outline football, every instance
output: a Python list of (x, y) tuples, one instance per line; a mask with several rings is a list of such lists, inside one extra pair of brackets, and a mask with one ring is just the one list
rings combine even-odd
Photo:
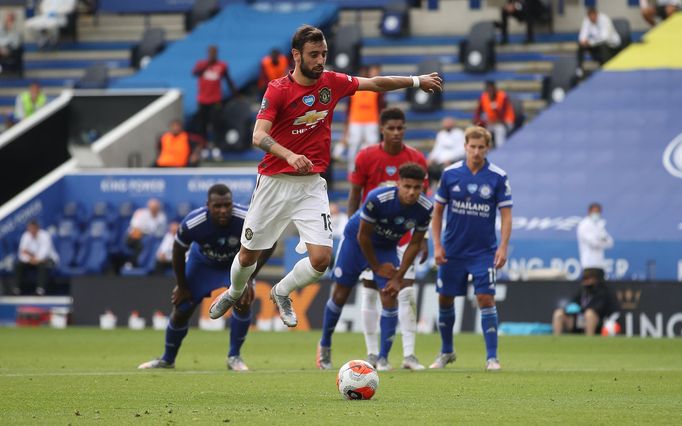
[(621, 333), (621, 327), (619, 323), (613, 320), (608, 320), (606, 321), (605, 321), (601, 331), (602, 336), (610, 337), (611, 336), (615, 336)]
[(337, 386), (340, 393), (348, 400), (367, 400), (372, 398), (375, 393), (379, 383), (379, 377), (375, 368), (370, 364), (363, 360), (352, 360), (343, 365), (340, 369), (337, 376)]

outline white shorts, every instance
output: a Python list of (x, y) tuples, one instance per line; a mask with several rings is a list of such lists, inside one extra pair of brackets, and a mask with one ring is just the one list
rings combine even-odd
[(350, 146), (354, 146), (357, 150), (363, 147), (373, 145), (379, 142), (379, 125), (376, 123), (351, 123), (348, 127), (348, 136), (347, 141)]
[(333, 242), (330, 221), (330, 213), (326, 181), (318, 174), (303, 176), (295, 176), (282, 174), (271, 176), (259, 175), (249, 208), (245, 220), (240, 243), (249, 250), (264, 250), (273, 246), (289, 223), (293, 222), (298, 230), (302, 242), (312, 244), (333, 247)]
[[(420, 259), (420, 254), (418, 254), (413, 263), (408, 269), (405, 274), (404, 279), (414, 280), (416, 276), (415, 271)], [(371, 269), (367, 269), (362, 272), (359, 278), (362, 280), (373, 280), (373, 272)], [(403, 256), (407, 248), (408, 244), (397, 247), (397, 252), (399, 260), (402, 262)]]

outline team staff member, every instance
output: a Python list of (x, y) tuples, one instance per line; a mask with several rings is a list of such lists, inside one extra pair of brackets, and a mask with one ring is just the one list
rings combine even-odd
[(295, 224), (308, 253), (271, 291), (271, 296), (279, 308), (281, 318), (286, 325), (292, 327), (297, 326), (297, 319), (288, 294), (317, 280), (326, 272), (331, 260), (333, 239), (330, 227), (331, 218), (326, 183), (318, 174), (326, 170), (330, 162), (331, 123), (334, 109), (339, 100), (360, 90), (383, 92), (413, 86), (429, 92), (442, 90), (442, 80), (436, 73), (411, 77), (389, 77), (359, 78), (324, 70), (328, 51), (323, 32), (313, 26), (301, 26), (292, 38), (292, 53), (295, 64), (294, 71), (286, 77), (270, 82), (257, 117), (253, 137), (254, 144), (267, 152), (258, 169), (258, 182), (246, 219), (240, 253), (231, 266), (232, 288), (218, 299), (212, 308), (211, 316), (215, 318), (227, 311), (239, 298), (262, 250), (270, 248), (290, 222)]

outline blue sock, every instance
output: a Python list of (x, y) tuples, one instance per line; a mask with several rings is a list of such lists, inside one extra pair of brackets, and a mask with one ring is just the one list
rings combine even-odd
[(438, 326), (441, 337), (442, 344), (441, 349), (441, 353), (450, 353), (454, 352), (453, 339), (453, 331), (455, 320), (455, 312), (454, 305), (447, 307), (440, 307), (439, 311)]
[(230, 348), (228, 356), (236, 356), (240, 355), (240, 350), (245, 340), (251, 321), (250, 313), (242, 316), (235, 310), (233, 310), (230, 322)]
[(383, 308), (380, 317), (380, 341), (381, 343), (379, 357), (383, 357), (387, 359), (395, 336), (398, 319), (398, 307), (393, 308)]
[(339, 306), (334, 303), (332, 299), (329, 299), (325, 307), (323, 317), (322, 337), (320, 341), (320, 346), (330, 348), (332, 343), (332, 335), (334, 331), (342, 312), (343, 306)]
[(169, 321), (166, 331), (165, 347), (165, 351), (162, 359), (168, 363), (172, 364), (174, 362), (183, 340), (188, 332), (188, 323), (180, 327), (174, 328), (171, 322)]
[(498, 316), (496, 306), (481, 309), (481, 324), (485, 341), (487, 355), (486, 359), (497, 358), (498, 334)]

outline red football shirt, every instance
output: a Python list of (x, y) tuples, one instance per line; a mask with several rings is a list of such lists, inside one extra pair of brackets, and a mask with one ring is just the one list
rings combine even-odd
[(198, 92), (197, 99), (200, 104), (212, 104), (221, 102), (222, 98), (222, 80), (225, 76), (227, 72), (227, 64), (221, 61), (217, 61), (209, 65), (207, 60), (199, 60), (196, 64), (192, 73), (195, 73), (203, 69), (203, 71), (198, 79)]
[[(382, 143), (363, 148), (356, 156), (355, 167), (349, 178), (350, 182), (363, 187), (362, 192), (363, 203), (368, 193), (383, 183), (388, 182), (396, 182), (399, 178), (398, 169), (403, 164), (409, 162), (414, 162), (420, 165), (427, 171), (426, 159), (423, 153), (409, 146), (403, 144), (403, 149), (396, 155), (391, 155), (384, 151)], [(427, 176), (424, 183), (426, 192), (429, 180)]]
[[(313, 86), (302, 86), (295, 82), (291, 74), (269, 82), (257, 119), (267, 120), (273, 123), (270, 134), (276, 142), (297, 154), (304, 155), (313, 163), (313, 173), (325, 172), (330, 162), (331, 125), (335, 106), (344, 97), (354, 94), (359, 84), (358, 79), (342, 73), (325, 71)], [(271, 175), (296, 171), (286, 162), (267, 152), (258, 167), (259, 174)]]

